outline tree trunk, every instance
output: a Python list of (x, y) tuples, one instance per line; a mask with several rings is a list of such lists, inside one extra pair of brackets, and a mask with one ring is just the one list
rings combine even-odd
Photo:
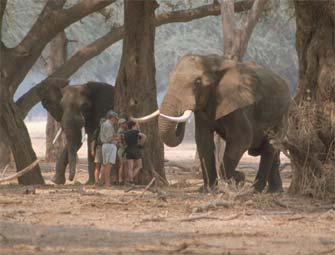
[[(124, 26), (125, 30), (121, 63), (116, 83), (116, 111), (122, 116), (129, 114), (136, 116), (142, 116), (157, 110), (158, 106), (156, 97), (157, 97), (155, 78), (154, 44), (155, 34), (155, 19), (154, 12), (157, 5), (156, 1), (143, 1), (145, 0), (134, 1), (126, 0), (124, 7)], [(147, 141), (144, 148), (143, 155), (143, 168), (140, 173), (139, 178), (139, 183), (148, 183), (153, 176), (153, 169), (162, 177), (165, 179), (164, 166), (164, 158), (163, 145), (160, 139), (157, 120), (141, 125), (141, 131), (147, 135)]]
[[(19, 171), (29, 165), (36, 160), (36, 156), (32, 146), (28, 131), (13, 101), (10, 101), (9, 93), (3, 93), (6, 91), (2, 91), (0, 99), (2, 104), (1, 106), (0, 119), (0, 136), (8, 138), (9, 144), (15, 160), (17, 170)], [(41, 174), (40, 168), (37, 164), (32, 171), (18, 178), (19, 184), (27, 185), (36, 184), (44, 184), (43, 178)]]
[[(60, 123), (59, 123), (48, 113), (47, 119), (46, 132), (46, 145), (45, 160), (49, 162), (55, 162), (60, 154), (61, 154), (65, 145), (65, 138), (63, 134), (58, 138), (54, 145), (53, 140), (57, 132), (61, 127)], [(66, 33), (63, 31), (56, 36), (50, 43), (49, 48), (49, 53), (48, 74), (50, 75), (56, 71), (60, 66), (64, 64), (67, 58), (67, 42)]]
[(289, 121), (289, 129), (288, 138), (284, 145), (288, 149), (291, 159), (293, 170), (293, 177), (290, 189), (291, 192), (316, 196), (323, 196), (330, 192), (335, 194), (335, 77), (335, 49), (334, 45), (335, 39), (335, 3), (333, 0), (325, 1), (300, 1), (296, 0), (295, 3), (297, 28), (296, 37), (296, 46), (299, 59), (299, 76), (297, 96), (295, 98), (296, 106), (291, 111)]

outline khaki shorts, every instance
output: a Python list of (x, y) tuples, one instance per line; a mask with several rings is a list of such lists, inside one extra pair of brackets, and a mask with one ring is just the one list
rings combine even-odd
[(102, 145), (97, 145), (95, 150), (95, 154), (94, 163), (101, 163), (103, 162), (102, 151)]
[(126, 160), (125, 153), (125, 148), (121, 147), (118, 149), (118, 154), (119, 160), (124, 161)]
[(117, 148), (115, 144), (103, 144), (102, 147), (102, 151), (103, 165), (110, 164), (115, 164), (116, 160), (117, 150)]

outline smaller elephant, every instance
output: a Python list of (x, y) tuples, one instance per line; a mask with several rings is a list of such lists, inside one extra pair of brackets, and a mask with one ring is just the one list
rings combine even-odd
[[(244, 181), (244, 174), (235, 170), (238, 164), (246, 150), (251, 156), (261, 156), (259, 168), (254, 184), (255, 190), (261, 192), (268, 182), (268, 192), (277, 192), (282, 191), (282, 184), (279, 172), (279, 152), (275, 150), (270, 141), (269, 131), (276, 133), (283, 133), (285, 120), (291, 100), (289, 89), (286, 83), (279, 76), (267, 69), (254, 63), (245, 63), (225, 62), (221, 56), (213, 55), (204, 56), (196, 55), (185, 55), (178, 63), (170, 76), (167, 92), (159, 111), (151, 115), (153, 117), (159, 115), (159, 129), (162, 140), (167, 146), (173, 147), (179, 145), (184, 138), (185, 122), (194, 111), (195, 119), (196, 142), (202, 169), (205, 190), (215, 187), (217, 180), (217, 173), (215, 163), (215, 157), (214, 132), (218, 133), (226, 142), (226, 146), (221, 169), (222, 175), (227, 179), (233, 179), (237, 182)], [(138, 120), (147, 120), (146, 116)]]
[[(73, 180), (76, 170), (76, 159), (77, 152), (82, 145), (83, 135), (87, 133), (88, 157), (88, 168), (89, 178), (86, 184), (93, 184), (95, 180), (94, 173), (94, 160), (92, 156), (90, 143), (92, 142), (94, 132), (98, 127), (101, 118), (105, 116), (106, 112), (114, 107), (114, 87), (109, 84), (97, 82), (91, 82), (81, 85), (74, 85), (68, 86), (68, 81), (60, 79), (47, 79), (41, 87), (39, 94), (43, 107), (55, 118), (55, 120), (61, 123), (62, 130), (65, 134), (66, 142), (66, 146), (56, 162), (56, 173), (52, 181), (57, 184), (65, 184), (65, 170), (67, 165), (69, 165), (69, 180)], [(85, 133), (81, 131), (85, 130)]]

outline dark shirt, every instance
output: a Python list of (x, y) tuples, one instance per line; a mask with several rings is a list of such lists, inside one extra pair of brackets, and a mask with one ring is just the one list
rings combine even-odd
[(140, 132), (137, 130), (131, 130), (124, 132), (124, 138), (125, 142), (128, 147), (136, 146), (138, 145), (139, 135)]
[(99, 127), (94, 131), (93, 136), (93, 140), (95, 141), (96, 145), (102, 145), (102, 143), (100, 139), (100, 134), (99, 136), (100, 132), (100, 127)]

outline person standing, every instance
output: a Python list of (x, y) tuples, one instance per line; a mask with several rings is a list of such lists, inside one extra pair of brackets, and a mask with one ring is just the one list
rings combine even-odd
[(111, 110), (109, 111), (108, 111), (106, 115), (106, 119), (102, 124), (100, 130), (100, 138), (102, 145), (103, 172), (104, 173), (105, 187), (109, 187), (110, 185), (110, 179), (112, 168), (116, 161), (117, 149), (117, 136), (115, 131), (114, 126), (117, 122), (118, 118), (118, 114)]
[(91, 149), (92, 157), (94, 158), (95, 168), (95, 184), (96, 186), (100, 185), (104, 183), (104, 174), (100, 172), (103, 160), (102, 155), (102, 143), (100, 139), (100, 129), (102, 124), (105, 120), (103, 117), (100, 121), (98, 128), (94, 131), (93, 136), (93, 140), (91, 144)]
[(147, 136), (140, 132), (135, 122), (129, 120), (128, 125), (128, 131), (124, 133), (124, 139), (126, 144), (126, 148), (125, 151), (128, 169), (128, 179), (130, 183), (134, 183), (134, 180), (137, 175), (142, 167), (142, 157), (141, 148), (144, 144)]

